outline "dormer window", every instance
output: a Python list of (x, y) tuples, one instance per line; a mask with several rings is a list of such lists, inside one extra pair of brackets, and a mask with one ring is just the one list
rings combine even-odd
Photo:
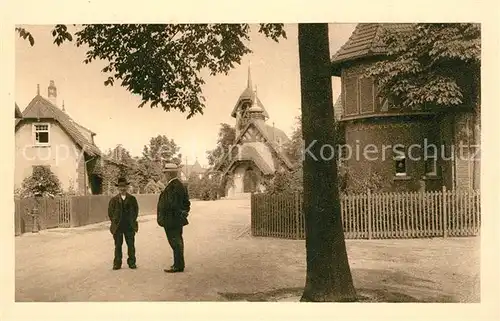
[(34, 137), (35, 145), (44, 146), (45, 146), (49, 145), (50, 141), (50, 133), (49, 128), (50, 130), (50, 124), (48, 123), (37, 123), (33, 125)]

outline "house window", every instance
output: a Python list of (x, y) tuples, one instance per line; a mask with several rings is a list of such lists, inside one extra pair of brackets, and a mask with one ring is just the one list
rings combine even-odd
[(437, 174), (437, 157), (436, 152), (433, 153), (428, 147), (425, 159), (425, 172), (427, 176), (436, 176)]
[(389, 110), (389, 103), (388, 99), (384, 98), (380, 98), (379, 101), (379, 103), (381, 107), (380, 106), (380, 111), (385, 112)]
[(397, 177), (403, 176), (407, 176), (407, 167), (406, 160), (405, 156), (401, 155), (399, 155), (394, 157), (395, 167), (395, 176), (399, 176)]
[(34, 128), (35, 142), (36, 145), (48, 145), (49, 143), (49, 127), (50, 127), (48, 123), (36, 123), (38, 124), (34, 124)]

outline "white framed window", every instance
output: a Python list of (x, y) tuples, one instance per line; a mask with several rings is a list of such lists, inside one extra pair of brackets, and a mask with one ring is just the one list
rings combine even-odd
[(395, 176), (399, 177), (406, 176), (407, 176), (407, 170), (406, 157), (403, 155), (398, 155), (394, 157), (395, 171)]
[(50, 124), (48, 123), (35, 123), (33, 125), (34, 141), (35, 145), (37, 145), (46, 146), (50, 144)]

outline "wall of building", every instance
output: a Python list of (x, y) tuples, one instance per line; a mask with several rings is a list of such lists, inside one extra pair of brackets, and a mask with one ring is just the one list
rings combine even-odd
[(479, 146), (479, 140), (476, 138), (480, 135), (479, 130), (475, 125), (475, 114), (468, 112), (456, 113), (455, 120), (455, 137), (456, 159), (456, 189), (479, 189), (479, 181), (480, 167), (479, 156), (475, 154)]
[(33, 166), (42, 165), (50, 166), (50, 170), (60, 179), (63, 190), (67, 190), (72, 183), (75, 189), (80, 188), (79, 177), (81, 178), (79, 171), (83, 157), (81, 154), (81, 150), (58, 124), (52, 121), (50, 124), (50, 146), (34, 146), (35, 139), (33, 129), (32, 122), (23, 122), (15, 133), (15, 168), (14, 172), (15, 180), (15, 188), (21, 187), (23, 180), (32, 175)]
[[(426, 143), (439, 145), (439, 128), (434, 118), (398, 118), (368, 119), (364, 121), (350, 121), (345, 124), (345, 131), (346, 145), (350, 146), (353, 154), (344, 162), (348, 167), (349, 174), (346, 180), (347, 187), (352, 186), (374, 175), (379, 176), (380, 191), (412, 191), (419, 190), (421, 186), (421, 181), (425, 175), (425, 163), (423, 150)], [(408, 154), (406, 158), (407, 177), (396, 177), (394, 154), (393, 150), (400, 144), (405, 147), (396, 149), (408, 151), (411, 145), (416, 144), (421, 147), (415, 147), (411, 148), (412, 160)], [(438, 161), (438, 175), (434, 177), (428, 177), (424, 178), (427, 191), (441, 188), (442, 182), (439, 170), (441, 164)]]

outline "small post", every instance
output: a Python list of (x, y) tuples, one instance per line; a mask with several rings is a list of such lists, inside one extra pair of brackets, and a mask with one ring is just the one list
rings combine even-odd
[(448, 235), (448, 229), (447, 224), (448, 226), (448, 222), (447, 215), (448, 217), (447, 208), (448, 208), (447, 203), (447, 191), (445, 186), (443, 186), (442, 189), (442, 197), (443, 203), (442, 201), (443, 207), (443, 220), (442, 224), (443, 228), (443, 236), (445, 239)]
[(369, 240), (372, 239), (372, 208), (371, 195), (371, 191), (369, 188), (367, 192), (368, 206), (368, 218), (367, 216), (368, 224), (368, 238)]
[(77, 227), (78, 225), (77, 215), (76, 215), (74, 206), (74, 202), (76, 198), (75, 196), (74, 196), (69, 199), (69, 224), (70, 226), (68, 227)]
[(32, 233), (38, 233), (39, 231), (38, 224), (38, 220), (39, 210), (37, 205), (36, 204), (32, 210), (32, 215), (31, 213), (33, 220)]

